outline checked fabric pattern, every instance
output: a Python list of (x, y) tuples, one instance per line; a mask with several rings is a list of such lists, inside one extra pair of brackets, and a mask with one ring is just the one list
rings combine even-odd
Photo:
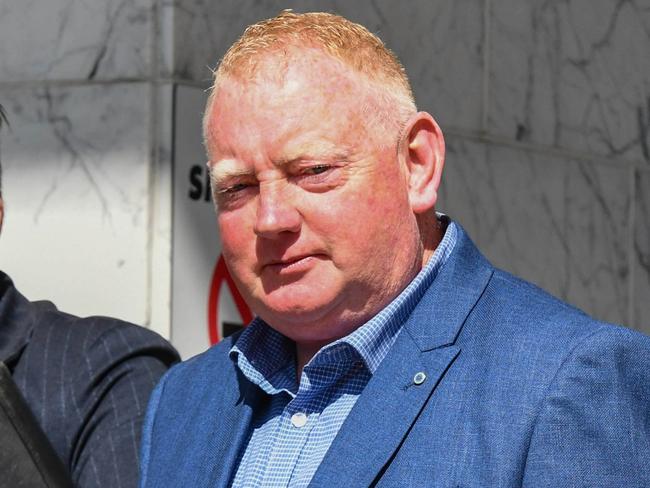
[(230, 351), (230, 357), (246, 377), (270, 396), (264, 408), (255, 413), (248, 442), (242, 450), (232, 487), (272, 486), (277, 487), (303, 487), (308, 485), (341, 427), (363, 390), (394, 342), (402, 325), (433, 281), (456, 245), (458, 231), (455, 224), (443, 216), (439, 216), (447, 226), (444, 237), (426, 266), (396, 298), (371, 320), (350, 334), (321, 349), (304, 368), (298, 384), (296, 384), (294, 347), (293, 342), (281, 335), (257, 317), (245, 330)]

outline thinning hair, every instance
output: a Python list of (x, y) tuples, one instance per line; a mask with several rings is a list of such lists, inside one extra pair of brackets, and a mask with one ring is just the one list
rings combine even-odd
[(400, 126), (404, 123), (407, 117), (416, 111), (415, 103), (411, 87), (404, 68), (396, 56), (378, 37), (367, 30), (364, 26), (350, 21), (338, 15), (320, 12), (304, 13), (295, 13), (290, 10), (284, 10), (277, 16), (249, 26), (242, 35), (228, 50), (214, 72), (214, 78), (204, 117), (204, 137), (207, 143), (208, 119), (210, 115), (212, 103), (220, 80), (227, 77), (242, 80), (253, 77), (257, 72), (261, 61), (265, 55), (285, 53), (287, 47), (319, 49), (342, 62), (364, 76), (374, 88), (379, 98), (388, 103), (382, 104), (390, 107), (391, 114), (385, 114)]

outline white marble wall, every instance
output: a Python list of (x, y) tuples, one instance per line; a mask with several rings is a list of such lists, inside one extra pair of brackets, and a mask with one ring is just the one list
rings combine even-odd
[(0, 267), (11, 275), (21, 291), (32, 299), (50, 299), (63, 309), (80, 315), (105, 314), (145, 324), (167, 335), (169, 326), (169, 287), (158, 285), (170, 267), (164, 256), (169, 253), (170, 219), (164, 212), (166, 188), (160, 185), (170, 164), (162, 171), (157, 163), (164, 160), (164, 146), (156, 142), (164, 131), (160, 90), (156, 78), (155, 38), (157, 17), (154, 0), (11, 0), (0, 3), (0, 102), (5, 107), (11, 127), (0, 134), (0, 156), (3, 167), (3, 195), (6, 207), (5, 223), (0, 240)]
[(486, 137), (520, 144), (522, 148), (546, 155), (545, 161), (558, 157), (565, 163), (580, 162), (566, 181), (567, 191), (575, 203), (567, 210), (568, 226), (565, 231), (570, 272), (568, 286), (560, 295), (599, 317), (628, 324), (650, 333), (650, 266), (650, 216), (645, 196), (650, 190), (650, 181), (646, 176), (650, 161), (650, 6), (644, 1), (577, 0), (540, 2), (503, 1), (492, 2), (489, 14), (490, 50), (488, 74)]
[(175, 32), (172, 75), (198, 83), (209, 83), (211, 68), (247, 25), (289, 7), (299, 11), (328, 10), (362, 23), (375, 32), (400, 56), (412, 81), (419, 107), (434, 113), (448, 135), (450, 147), (441, 206), (462, 223), (494, 263), (528, 279), (602, 319), (628, 324), (650, 332), (650, 209), (644, 195), (649, 191), (650, 139), (650, 9), (645, 1), (571, 0), (540, 2), (513, 0), (423, 0), (404, 2), (373, 0), (352, 2), (317, 0), (278, 2), (267, 0), (222, 1), (176, 0)]
[(489, 108), (489, 131), (493, 133), (520, 140), (614, 158), (650, 162), (650, 7), (646, 0), (616, 2), (609, 0), (571, 0), (539, 2), (512, 0), (493, 1), (490, 15), (491, 49)]
[(648, 324), (650, 320), (650, 168), (645, 168), (636, 172), (635, 176), (634, 197), (634, 222), (631, 265), (632, 267), (633, 301), (632, 323), (646, 332), (650, 332)]
[(630, 170), (611, 164), (563, 158), (536, 151), (523, 150), (513, 145), (471, 140), (462, 137), (450, 136), (447, 141), (449, 151), (441, 195), (440, 209), (457, 218), (496, 265), (534, 282), (543, 288), (604, 320), (629, 323), (630, 279), (627, 245), (630, 233)]
[(147, 136), (148, 86), (141, 84), (126, 84), (10, 88), (0, 90), (0, 97), (10, 119), (11, 130), (3, 136), (2, 152), (5, 219), (1, 240), (0, 266), (11, 275), (24, 292), (35, 298), (50, 298), (61, 306), (81, 314), (112, 313), (141, 323), (146, 319), (147, 283), (142, 268), (147, 261), (149, 198)]
[(404, 2), (389, 0), (366, 0), (353, 2), (344, 0), (289, 0), (281, 2), (270, 0), (176, 0), (174, 76), (202, 83), (209, 82), (211, 74), (208, 68), (215, 66), (228, 47), (239, 37), (247, 25), (275, 15), (287, 7), (300, 12), (313, 11), (326, 11), (340, 14), (363, 25), (380, 36), (402, 61), (411, 80), (418, 102), (438, 114), (448, 125), (474, 129), (480, 128), (482, 113), (483, 32), (484, 0), (411, 0)]
[(51, 81), (58, 80), (109, 80), (121, 78), (138, 79), (149, 76), (151, 67), (152, 33), (152, 0), (3, 0), (0, 7), (0, 80), (3, 84), (10, 82), (22, 83), (43, 80)]
[(74, 313), (105, 313), (144, 323), (168, 335), (170, 282), (172, 97), (175, 84), (208, 87), (212, 67), (247, 24), (286, 9), (336, 11), (371, 28), (399, 55), (409, 73), (419, 106), (435, 115), (448, 135), (449, 152), (440, 208), (459, 220), (495, 263), (534, 282), (600, 318), (625, 323), (650, 333), (650, 65), (650, 8), (645, 0), (554, 0), (543, 2), (512, 0), (355, 0), (219, 0), (11, 0), (0, 4), (0, 102), (7, 108), (12, 126), (0, 141), (8, 219), (0, 241), (0, 268), (9, 269), (25, 292), (36, 298), (50, 297)]

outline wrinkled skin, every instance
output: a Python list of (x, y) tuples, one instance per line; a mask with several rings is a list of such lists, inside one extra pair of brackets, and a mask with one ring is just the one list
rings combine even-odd
[(349, 67), (321, 53), (312, 51), (287, 65), (270, 60), (253, 79), (241, 80), (229, 78), (221, 79), (207, 119), (206, 138), (224, 257), (241, 293), (254, 312), (282, 334), (294, 340), (303, 363), (322, 346), (351, 332), (383, 308), (411, 281), (429, 257), (434, 246), (423, 245), (416, 215), (432, 209), (435, 199), (422, 205), (414, 193), (409, 155), (418, 134), (406, 135), (404, 158), (398, 156), (398, 135), (369, 120), (359, 107), (364, 102), (372, 103), (372, 92)]

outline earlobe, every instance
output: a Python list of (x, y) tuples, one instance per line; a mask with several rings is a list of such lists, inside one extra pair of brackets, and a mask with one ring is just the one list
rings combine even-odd
[(419, 215), (435, 207), (443, 169), (445, 152), (444, 138), (439, 127), (431, 115), (425, 112), (419, 112), (410, 119), (405, 128), (404, 156), (407, 164), (409, 187), (409, 198), (413, 212)]

